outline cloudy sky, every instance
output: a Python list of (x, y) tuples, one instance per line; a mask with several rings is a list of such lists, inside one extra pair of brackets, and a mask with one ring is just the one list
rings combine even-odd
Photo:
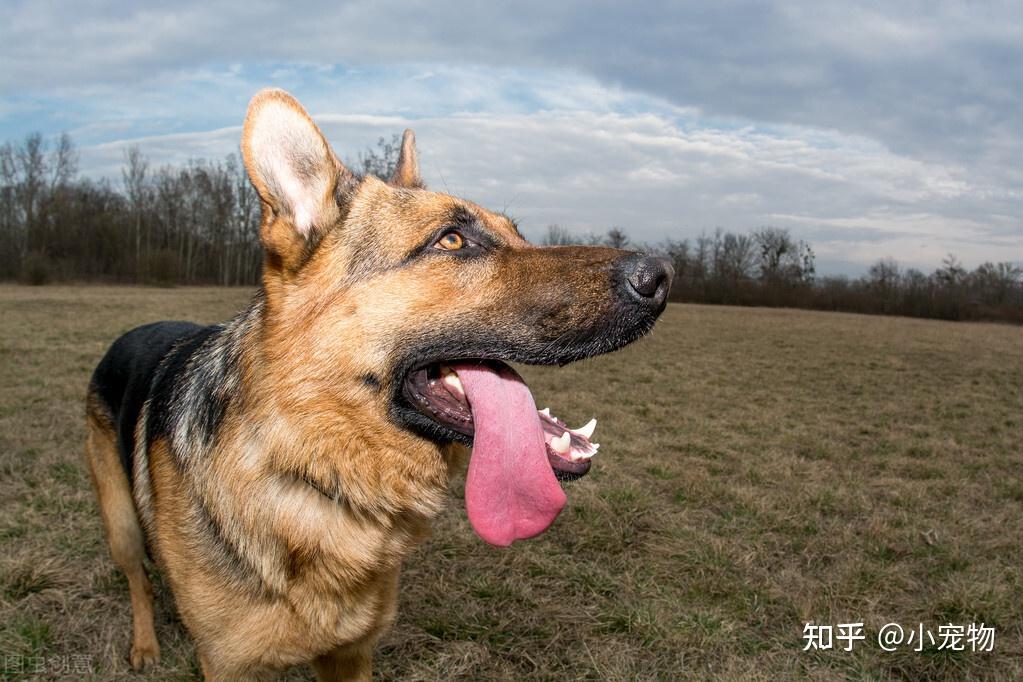
[(18, 140), (31, 131), (71, 134), (80, 148), (82, 173), (119, 179), (124, 146), (138, 143), (154, 164), (179, 163), (191, 157), (218, 158), (235, 151), (248, 99), (270, 84), (290, 90), (306, 105), (342, 158), (352, 159), (380, 136), (415, 128), (425, 180), (435, 189), (457, 193), (510, 213), (536, 238), (552, 222), (582, 233), (622, 225), (635, 240), (688, 239), (718, 227), (743, 231), (766, 225), (782, 226), (814, 244), (821, 272), (858, 274), (881, 256), (930, 271), (951, 251), (971, 267), (985, 260), (1023, 262), (1023, 8), (1020, 2), (729, 2), (518, 2), (514, 3), (392, 2), (135, 2), (7, 0), (0, 4), (0, 140)]

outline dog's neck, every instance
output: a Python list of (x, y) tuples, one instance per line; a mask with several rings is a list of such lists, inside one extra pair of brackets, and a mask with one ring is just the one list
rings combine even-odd
[[(461, 446), (440, 447), (416, 435), (392, 428), (381, 405), (382, 395), (374, 397), (360, 375), (322, 380), (310, 366), (303, 371), (280, 371), (264, 344), (267, 338), (264, 298), (257, 294), (249, 308), (223, 326), (216, 343), (215, 361), (194, 371), (219, 372), (216, 385), (224, 387), (223, 413), (215, 433), (215, 444), (204, 460), (193, 465), (192, 474), (201, 479), (206, 505), (219, 519), (244, 526), (250, 537), (261, 538), (248, 559), (267, 586), (281, 588), (301, 570), (316, 575), (331, 566), (330, 575), (347, 580), (365, 579), (364, 572), (398, 564), (428, 533), (430, 520), (440, 512), (449, 496), (448, 485), (451, 474), (465, 464), (466, 452)], [(217, 495), (217, 481), (234, 480), (237, 493), (231, 497)]]

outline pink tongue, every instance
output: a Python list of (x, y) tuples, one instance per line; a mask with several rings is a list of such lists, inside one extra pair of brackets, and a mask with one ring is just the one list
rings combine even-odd
[(469, 401), (475, 427), (474, 443), (466, 481), (465, 498), (468, 517), (475, 531), (487, 542), (499, 546), (509, 546), (513, 541), (538, 535), (550, 526), (566, 502), (566, 497), (557, 481), (547, 457), (545, 441), (534, 401), (525, 383), (509, 366), (494, 367), (478, 364), (453, 365)]

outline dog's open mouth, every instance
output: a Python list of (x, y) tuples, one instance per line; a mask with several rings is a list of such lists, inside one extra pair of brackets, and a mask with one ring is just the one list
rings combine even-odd
[[(410, 397), (414, 399), (416, 407), (434, 420), (471, 438), (475, 432), (473, 413), (460, 377), (451, 364), (434, 363), (411, 374), (407, 383)], [(536, 412), (543, 433), (548, 460), (558, 480), (569, 481), (578, 479), (589, 471), (590, 459), (599, 450), (599, 445), (590, 441), (596, 425), (596, 419), (577, 429), (571, 429), (562, 421), (551, 414), (548, 408)], [(513, 370), (502, 363), (489, 361), (476, 363), (475, 369), (489, 368), (496, 373), (513, 373), (512, 380), (522, 381)]]
[(466, 360), (428, 365), (409, 374), (404, 387), (406, 397), (416, 409), (440, 425), (472, 441), (473, 451), (466, 482), (466, 505), (472, 527), (488, 542), (499, 545), (538, 534), (549, 526), (565, 503), (565, 496), (557, 482), (578, 479), (590, 469), (590, 460), (600, 446), (590, 441), (596, 424), (595, 419), (579, 429), (570, 429), (547, 409), (538, 411), (527, 385), (514, 370), (501, 362)]

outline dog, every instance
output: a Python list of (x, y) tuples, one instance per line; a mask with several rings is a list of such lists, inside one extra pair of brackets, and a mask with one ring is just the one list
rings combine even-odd
[(394, 620), (400, 565), (426, 536), (447, 495), (449, 477), (468, 463), (465, 498), (471, 525), (485, 541), (501, 546), (538, 534), (552, 523), (566, 500), (559, 482), (585, 475), (596, 447), (590, 440), (594, 424), (573, 431), (547, 411), (538, 412), (527, 387), (507, 362), (556, 366), (621, 348), (649, 331), (664, 308), (673, 270), (659, 259), (605, 247), (536, 247), (524, 240), (513, 220), (460, 198), (427, 190), (421, 180), (413, 134), (406, 130), (392, 178), (360, 177), (342, 164), (301, 104), (282, 90), (263, 90), (249, 105), (242, 136), (243, 162), (261, 201), (262, 283), (248, 308), (227, 323), (204, 327), (184, 322), (159, 322), (134, 329), (116, 340), (98, 365), (88, 387), (86, 455), (112, 557), (127, 578), (134, 617), (130, 665), (137, 670), (158, 661), (151, 585), (143, 563), (148, 555), (162, 571), (207, 680), (261, 679), (291, 666), (312, 664), (319, 680), (370, 680), (374, 645)]

